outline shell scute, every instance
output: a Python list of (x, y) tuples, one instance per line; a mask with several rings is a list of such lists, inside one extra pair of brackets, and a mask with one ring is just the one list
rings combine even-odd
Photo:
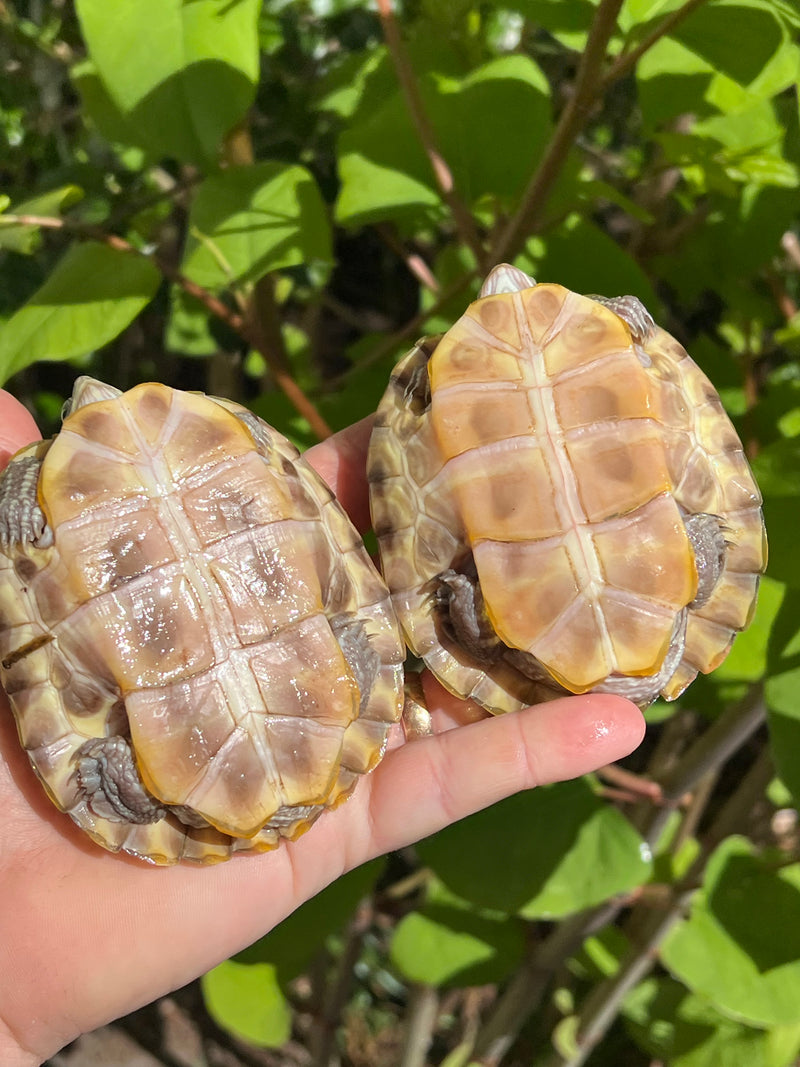
[(670, 490), (672, 485), (658, 428), (648, 419), (626, 421), (614, 434), (595, 432), (567, 438), (565, 446), (576, 491), (581, 503), (583, 521), (600, 522), (643, 506), (656, 495)]

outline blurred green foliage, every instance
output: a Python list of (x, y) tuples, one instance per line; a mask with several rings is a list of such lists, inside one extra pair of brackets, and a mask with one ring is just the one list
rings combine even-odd
[[(695, 684), (676, 706), (652, 708), (649, 738), (625, 771), (513, 798), (422, 843), (417, 850), (346, 876), (241, 957), (206, 976), (202, 986), (214, 1020), (254, 1044), (308, 1049), (306, 1063), (393, 1064), (435, 1063), (618, 1067), (789, 1067), (800, 1055), (800, 867), (796, 807), (800, 789), (800, 623), (796, 529), (800, 492), (800, 133), (798, 89), (800, 11), (791, 0), (456, 0), (409, 0), (401, 6), (350, 0), (78, 0), (0, 4), (0, 140), (0, 377), (51, 432), (76, 373), (88, 372), (124, 388), (150, 378), (230, 396), (250, 405), (303, 445), (374, 410), (394, 361), (417, 336), (445, 328), (475, 293), (481, 276), (499, 257), (582, 292), (636, 293), (715, 381), (750, 453), (764, 493), (773, 557), (754, 622), (718, 673)], [(292, 402), (278, 386), (284, 375), (299, 387)]]

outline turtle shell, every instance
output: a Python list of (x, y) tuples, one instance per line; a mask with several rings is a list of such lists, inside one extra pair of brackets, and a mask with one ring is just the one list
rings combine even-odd
[(0, 488), (0, 668), (24, 748), (52, 800), (98, 843), (163, 865), (183, 859), (213, 863), (239, 851), (262, 851), (305, 831), (322, 811), (339, 803), (382, 756), (389, 728), (401, 715), (403, 647), (385, 586), (332, 492), (285, 438), (239, 405), (154, 384), (143, 384), (125, 393), (81, 378), (59, 435), (12, 458)]
[[(608, 691), (624, 693), (644, 706), (660, 695), (672, 700), (697, 674), (717, 667), (753, 613), (758, 582), (766, 561), (766, 544), (758, 491), (739, 440), (712, 384), (675, 339), (654, 324), (637, 300), (584, 297), (555, 284), (541, 284), (505, 264), (491, 272), (480, 297), (443, 337), (425, 338), (397, 365), (381, 404), (370, 446), (371, 503), (384, 573), (406, 641), (449, 690), (501, 713), (563, 692)], [(458, 605), (471, 596), (470, 611)]]

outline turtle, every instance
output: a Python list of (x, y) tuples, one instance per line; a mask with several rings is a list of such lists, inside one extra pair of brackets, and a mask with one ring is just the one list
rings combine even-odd
[(676, 339), (657, 325), (638, 298), (583, 296), (555, 283), (539, 283), (518, 267), (502, 263), (490, 271), (476, 299), (444, 335), (424, 337), (397, 363), (378, 409), (367, 458), (371, 508), (383, 571), (406, 643), (448, 690), (498, 714), (567, 693), (620, 693), (644, 708), (659, 696), (673, 701), (700, 672), (709, 673), (725, 659), (735, 634), (750, 623), (767, 554), (760, 496), (741, 443), (713, 385)]
[(22, 745), (51, 800), (98, 844), (163, 866), (183, 860), (209, 864), (239, 853), (269, 850), (307, 830), (322, 811), (336, 806), (381, 759), (390, 728), (401, 716), (405, 651), (385, 584), (332, 491), (286, 438), (244, 407), (229, 401), (146, 382), (124, 392), (85, 376), (77, 380), (58, 435), (15, 454), (0, 482), (0, 674), (14, 713)]

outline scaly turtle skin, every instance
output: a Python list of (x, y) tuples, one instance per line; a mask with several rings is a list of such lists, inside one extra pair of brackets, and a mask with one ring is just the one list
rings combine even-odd
[(100, 845), (165, 865), (184, 859), (210, 864), (239, 851), (262, 851), (305, 831), (322, 811), (339, 803), (382, 756), (388, 730), (401, 714), (404, 650), (384, 584), (333, 494), (285, 438), (243, 408), (231, 403), (147, 383), (125, 393), (82, 377), (59, 436), (16, 454), (0, 482), (0, 676), (10, 698), (22, 744), (51, 799)]
[(443, 337), (424, 338), (397, 366), (378, 412), (369, 455), (371, 503), (384, 573), (407, 643), (449, 690), (500, 713), (562, 693), (593, 690), (622, 693), (644, 707), (659, 695), (674, 700), (700, 671), (709, 673), (725, 658), (735, 633), (749, 624), (767, 555), (760, 497), (739, 440), (712, 385), (678, 342), (656, 325), (636, 298), (584, 297), (555, 284), (539, 284), (516, 268), (502, 265), (492, 270), (475, 302)]

